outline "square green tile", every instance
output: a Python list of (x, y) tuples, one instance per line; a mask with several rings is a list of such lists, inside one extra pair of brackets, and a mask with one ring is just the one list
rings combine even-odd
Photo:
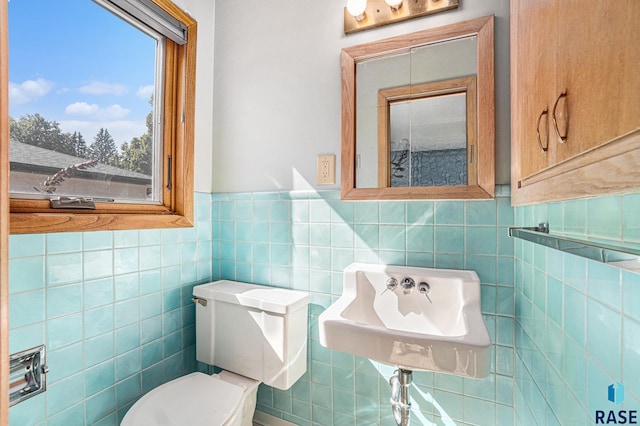
[(497, 251), (497, 235), (495, 227), (465, 227), (465, 249), (467, 254), (480, 255), (495, 255)]
[(115, 387), (112, 387), (87, 399), (85, 403), (86, 407), (86, 419), (88, 424), (95, 424), (101, 419), (114, 412), (116, 408), (115, 399)]
[(78, 283), (78, 284), (67, 285), (47, 288), (46, 293), (46, 300), (47, 318), (53, 318), (78, 312), (82, 310), (83, 298), (82, 284)]
[(376, 201), (367, 201), (363, 202), (355, 203), (355, 215), (354, 219), (356, 224), (380, 224), (379, 213), (379, 207), (380, 203)]
[(435, 247), (434, 249), (436, 253), (464, 254), (464, 245), (465, 241), (464, 234), (464, 227), (436, 226), (434, 230), (435, 240)]
[(77, 374), (75, 375), (51, 385), (47, 386), (47, 414), (50, 416), (60, 412), (84, 399), (84, 379), (83, 374)]
[(23, 257), (44, 255), (45, 251), (45, 234), (25, 234), (21, 235), (9, 235), (9, 258)]
[(467, 200), (465, 208), (465, 224), (468, 226), (488, 226), (486, 225), (496, 226), (497, 222), (497, 205), (495, 200)]
[[(47, 285), (58, 285), (72, 283), (81, 281), (83, 277), (83, 253), (70, 253), (66, 254), (46, 255), (46, 279)], [(96, 252), (84, 253), (85, 258), (91, 254)]]
[(45, 256), (34, 256), (36, 257), (14, 258), (9, 260), (9, 289), (10, 293), (15, 293), (43, 288), (45, 284), (44, 276), (45, 276)]
[(599, 364), (615, 377), (620, 377), (622, 372), (622, 318), (620, 314), (589, 298), (588, 304), (587, 331), (587, 348), (589, 352)]
[(435, 201), (434, 205), (435, 213), (435, 225), (463, 225), (465, 216), (465, 206), (464, 201)]
[(382, 224), (405, 224), (405, 203), (397, 201), (391, 201), (387, 202), (382, 202), (379, 204), (380, 222)]
[(587, 213), (588, 217), (587, 226), (587, 233), (590, 238), (602, 238), (618, 240), (622, 240), (622, 197), (618, 196), (610, 196), (587, 199)]
[(593, 261), (587, 262), (588, 270), (588, 292), (589, 296), (617, 310), (621, 310), (622, 304), (622, 287), (621, 270), (617, 268)]
[(78, 252), (83, 249), (82, 238), (83, 233), (73, 232), (66, 233), (50, 233), (46, 235), (46, 254), (52, 254), (68, 252)]
[(104, 390), (114, 385), (115, 381), (115, 373), (114, 360), (112, 359), (90, 368), (85, 369), (85, 395), (88, 397)]
[(434, 201), (411, 201), (406, 203), (406, 221), (407, 225), (432, 225), (434, 222)]

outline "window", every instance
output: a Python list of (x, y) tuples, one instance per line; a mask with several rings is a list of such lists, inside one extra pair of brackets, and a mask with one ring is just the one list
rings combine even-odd
[(191, 226), (193, 214), (193, 125), (196, 22), (167, 0), (68, 0), (53, 2), (49, 0), (9, 2), (9, 76), (11, 233)]

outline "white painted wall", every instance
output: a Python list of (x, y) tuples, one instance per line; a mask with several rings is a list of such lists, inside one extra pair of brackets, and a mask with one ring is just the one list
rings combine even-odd
[(213, 193), (212, 182), (212, 169), (211, 165), (213, 130), (212, 124), (213, 112), (213, 81), (212, 77), (214, 54), (214, 18), (215, 0), (173, 0), (176, 5), (189, 14), (198, 22), (197, 44), (196, 79), (195, 155), (194, 174), (194, 191)]
[[(316, 155), (334, 153), (340, 162), (340, 50), (345, 47), (491, 14), (496, 14), (496, 105), (497, 183), (508, 183), (510, 179), (509, 70), (509, 0), (464, 0), (456, 10), (345, 36), (343, 32), (343, 8), (346, 0), (282, 0), (278, 2), (259, 0), (217, 1), (215, 8), (215, 55), (213, 81), (213, 136), (212, 187), (214, 192), (264, 191), (318, 188), (339, 188), (340, 166), (336, 168), (336, 186), (315, 186)], [(198, 169), (203, 160), (196, 158)], [(196, 4), (199, 0), (182, 0)]]

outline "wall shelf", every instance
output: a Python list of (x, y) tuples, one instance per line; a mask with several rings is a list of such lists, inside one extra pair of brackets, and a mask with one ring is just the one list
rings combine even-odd
[(549, 233), (549, 224), (541, 224), (537, 227), (509, 227), (509, 236), (521, 239), (571, 254), (600, 262), (626, 270), (638, 273), (640, 273), (640, 249), (637, 245), (633, 246), (619, 246), (592, 240), (584, 240), (557, 234), (553, 234)]

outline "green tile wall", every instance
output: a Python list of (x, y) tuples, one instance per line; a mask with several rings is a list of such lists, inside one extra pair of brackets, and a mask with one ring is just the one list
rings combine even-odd
[(495, 201), (341, 202), (337, 191), (221, 194), (196, 194), (196, 228), (176, 230), (77, 233), (12, 236), (10, 242), (11, 352), (46, 342), (49, 348), (50, 390), (10, 409), (11, 425), (62, 424), (115, 424), (138, 397), (160, 384), (197, 368), (194, 358), (194, 318), (190, 297), (193, 284), (224, 278), (308, 291), (311, 296), (308, 365), (307, 374), (287, 392), (261, 385), (257, 409), (300, 425), (364, 425), (391, 424), (388, 378), (393, 369), (362, 358), (323, 348), (318, 341), (317, 316), (342, 293), (342, 269), (353, 261), (444, 268), (476, 269), (482, 281), (482, 309), (493, 343), (492, 374), (485, 380), (464, 379), (445, 374), (416, 373), (411, 391), (413, 405), (412, 424), (444, 423), (449, 424), (508, 425), (514, 423), (515, 328), (514, 269), (514, 244), (505, 230), (515, 222), (507, 187), (498, 187)]
[[(640, 275), (522, 241), (516, 241), (516, 403), (517, 423), (522, 425), (541, 424), (581, 425), (595, 424), (595, 410), (640, 410)], [(532, 226), (541, 222), (549, 222), (551, 231), (581, 238), (598, 240), (614, 244), (640, 244), (640, 194), (621, 195), (516, 208), (516, 223), (521, 226)], [(607, 388), (616, 381), (625, 385), (625, 400), (619, 406), (607, 400)]]
[(342, 293), (342, 269), (353, 262), (362, 262), (476, 270), (482, 280), (482, 310), (493, 341), (492, 374), (485, 380), (464, 379), (446, 374), (415, 373), (412, 392), (412, 424), (449, 424), (508, 425), (514, 423), (514, 378), (515, 370), (514, 337), (514, 243), (507, 235), (507, 227), (514, 224), (514, 212), (510, 205), (509, 187), (499, 187), (496, 200), (481, 201), (342, 202), (337, 191), (221, 194), (212, 194), (213, 275), (222, 278), (309, 291), (311, 298), (307, 374), (287, 392), (261, 385), (257, 409), (299, 425), (365, 425), (394, 424), (389, 403), (390, 391), (388, 380), (394, 369), (365, 359), (326, 349), (319, 344), (317, 316)]
[(131, 404), (145, 392), (166, 381), (196, 369), (195, 350), (194, 308), (190, 298), (193, 285), (210, 281), (212, 277), (211, 194), (195, 193), (196, 228), (176, 230), (153, 230), (21, 235), (10, 236), (10, 352), (17, 352), (46, 342), (49, 369), (48, 391), (10, 408), (10, 425), (20, 426), (41, 425), (116, 425)]

